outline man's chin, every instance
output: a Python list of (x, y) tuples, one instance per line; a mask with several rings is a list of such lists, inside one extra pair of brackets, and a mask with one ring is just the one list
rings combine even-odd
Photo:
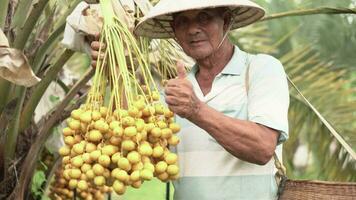
[(206, 58), (210, 56), (211, 52), (201, 51), (193, 51), (189, 54), (187, 55), (196, 60), (200, 60)]

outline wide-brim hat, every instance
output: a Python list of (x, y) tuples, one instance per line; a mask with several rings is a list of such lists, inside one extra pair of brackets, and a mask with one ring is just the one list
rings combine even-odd
[(251, 24), (256, 21), (263, 17), (265, 13), (264, 9), (255, 3), (251, 1), (247, 0), (161, 0), (143, 17), (136, 27), (134, 31), (136, 35), (138, 35), (153, 38), (171, 38), (175, 36), (172, 29), (170, 23), (173, 19), (172, 14), (184, 11), (191, 10), (211, 8), (224, 7), (229, 8), (232, 12), (234, 18), (233, 23), (231, 26), (231, 29), (236, 29)]

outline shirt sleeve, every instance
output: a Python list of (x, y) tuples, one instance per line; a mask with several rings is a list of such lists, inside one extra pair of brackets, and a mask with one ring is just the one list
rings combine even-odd
[(289, 96), (288, 84), (286, 75), (283, 67), (280, 61), (271, 56), (263, 54), (258, 54), (252, 61), (250, 66), (249, 79), (248, 104), (248, 118), (249, 120), (276, 130), (280, 132), (280, 135), (277, 143), (280, 144), (288, 138), (288, 118)]

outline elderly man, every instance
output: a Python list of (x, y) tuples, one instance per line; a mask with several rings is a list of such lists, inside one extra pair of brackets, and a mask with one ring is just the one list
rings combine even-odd
[(277, 186), (274, 177), (275, 168), (272, 157), (275, 151), (280, 157), (281, 153), (281, 145), (276, 145), (285, 141), (288, 135), (288, 124), (287, 115), (289, 103), (288, 85), (283, 67), (277, 59), (264, 54), (252, 55), (241, 50), (227, 39), (226, 35), (230, 28), (238, 28), (255, 22), (264, 15), (263, 9), (251, 1), (245, 0), (211, 0), (207, 1), (197, 0), (162, 0), (143, 18), (136, 28), (135, 34), (153, 38), (175, 38), (186, 54), (197, 62), (188, 74), (182, 66), (178, 63), (178, 78), (169, 81), (165, 89), (165, 99), (170, 109), (180, 116), (177, 120), (183, 127), (180, 135), (182, 143), (178, 145), (177, 150), (181, 171), (181, 178), (174, 183), (175, 189), (175, 200), (231, 200), (244, 199), (248, 200), (267, 199), (275, 199)]
[[(287, 115), (289, 103), (289, 98), (287, 80), (283, 67), (278, 60), (270, 56), (262, 54), (254, 55), (244, 52), (230, 42), (226, 37), (229, 30), (248, 25), (260, 19), (264, 14), (264, 10), (253, 2), (246, 0), (182, 0), (178, 1), (170, 0), (161, 0), (142, 20), (137, 26), (134, 32), (138, 35), (154, 38), (175, 38), (187, 55), (193, 58), (197, 62), (188, 74), (181, 64), (177, 64), (178, 78), (168, 81), (165, 91), (165, 99), (170, 109), (179, 115), (176, 121), (184, 127), (180, 133), (181, 142), (177, 147), (181, 178), (174, 183), (175, 189), (175, 200), (253, 200), (276, 199), (277, 186), (274, 177), (275, 168), (272, 157), (274, 153), (281, 157), (281, 143), (288, 138), (288, 124)], [(97, 55), (98, 42), (92, 44), (94, 59)]]

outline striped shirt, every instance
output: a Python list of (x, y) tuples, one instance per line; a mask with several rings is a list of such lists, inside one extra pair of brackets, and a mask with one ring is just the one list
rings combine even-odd
[[(174, 150), (178, 152), (181, 178), (174, 182), (175, 191), (174, 200), (266, 200), (275, 199), (277, 188), (274, 177), (275, 168), (272, 160), (263, 166), (245, 162), (235, 157), (228, 152), (211, 136), (207, 132), (185, 119), (177, 117), (177, 122), (183, 127), (179, 135), (182, 141)], [(210, 92), (204, 96), (195, 77), (198, 67), (195, 65), (187, 77), (191, 82), (198, 98), (209, 106), (230, 117), (243, 120), (247, 120), (261, 124), (274, 129), (280, 132), (279, 144), (286, 140), (288, 136), (288, 124), (287, 115), (289, 103), (289, 96), (287, 80), (283, 67), (277, 59), (263, 54), (253, 55), (245, 53), (235, 46), (232, 58), (221, 72), (215, 78)], [(245, 84), (246, 66), (249, 65), (249, 91), (247, 96)], [(282, 145), (277, 145), (276, 154), (281, 156)]]

